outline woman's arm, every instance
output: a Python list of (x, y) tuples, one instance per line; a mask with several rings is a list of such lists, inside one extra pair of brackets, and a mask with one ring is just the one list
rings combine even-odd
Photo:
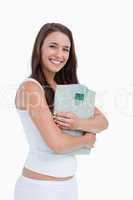
[(77, 127), (77, 130), (80, 130), (88, 132), (99, 133), (108, 127), (108, 122), (106, 118), (102, 112), (100, 112), (100, 111), (96, 106), (95, 109), (94, 116), (88, 119), (80, 119)]
[(80, 118), (76, 115), (74, 113), (66, 112), (60, 112), (55, 114), (54, 119), (57, 124), (64, 129), (77, 130), (79, 130), (87, 132), (98, 133), (102, 131), (108, 127), (108, 122), (104, 115), (100, 112), (98, 108), (95, 107), (94, 116), (90, 118), (86, 119)]

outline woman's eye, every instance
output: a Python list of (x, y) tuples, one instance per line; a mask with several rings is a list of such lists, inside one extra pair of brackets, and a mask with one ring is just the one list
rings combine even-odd
[(51, 45), (48, 47), (56, 48), (56, 46), (52, 45)]
[(65, 49), (63, 50), (69, 52), (69, 49)]

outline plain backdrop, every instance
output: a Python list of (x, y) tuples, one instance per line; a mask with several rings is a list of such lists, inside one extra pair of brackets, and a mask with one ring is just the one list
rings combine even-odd
[(25, 1), (27, 0), (19, 1), (15, 0), (9, 1), (5, 0), (0, 2), (0, 99), (0, 183), (1, 187), (0, 194), (0, 199), (5, 200), (13, 200), (13, 191), (16, 180), (20, 175), (28, 150), (28, 146), (19, 117), (15, 109), (14, 101), (16, 90), (21, 82), (30, 74), (31, 70), (30, 62), (31, 60), (31, 53), (35, 38), (42, 25), (48, 22), (57, 22), (62, 23), (70, 28), (73, 33), (78, 61), (78, 77), (80, 81), (96, 92), (96, 105), (106, 116), (109, 122), (109, 128), (97, 135), (97, 141), (94, 148), (89, 156), (77, 156), (78, 164), (77, 174), (79, 189), (79, 200), (113, 200), (117, 199), (126, 200), (133, 200), (133, 195), (132, 191), (133, 183), (133, 164), (132, 160), (133, 146), (133, 129), (132, 125), (133, 117), (133, 81), (132, 77), (133, 59), (133, 6), (131, 0), (115, 0), (109, 1), (105, 0), (81, 1), (62, 0), (54, 1), (50, 0), (46, 1)]

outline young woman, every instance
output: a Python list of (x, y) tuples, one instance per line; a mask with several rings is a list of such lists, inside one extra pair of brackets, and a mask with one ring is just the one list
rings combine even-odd
[[(17, 91), (15, 99), (15, 105), (18, 112), (28, 140), (30, 149), (29, 148), (29, 153), (25, 162), (22, 173), (16, 182), (14, 194), (16, 200), (78, 200), (78, 195), (77, 180), (75, 175), (77, 164), (75, 156), (68, 153), (72, 151), (84, 147), (92, 148), (96, 140), (96, 134), (107, 128), (108, 124), (107, 120), (97, 107), (95, 109), (94, 118), (84, 120), (79, 118), (74, 114), (69, 112), (63, 113), (58, 113), (55, 117), (53, 113), (54, 103), (54, 94), (57, 84), (72, 84), (79, 83), (77, 77), (76, 70), (77, 72), (77, 62), (75, 52), (73, 37), (71, 31), (64, 25), (57, 23), (46, 23), (40, 30), (36, 38), (32, 54), (32, 71), (30, 76), (21, 83)], [(64, 133), (64, 129), (79, 130), (83, 130), (86, 134), (82, 136), (75, 137)]]

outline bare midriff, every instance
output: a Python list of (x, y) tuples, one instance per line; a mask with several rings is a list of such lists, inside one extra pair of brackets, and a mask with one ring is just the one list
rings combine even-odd
[(48, 180), (61, 181), (70, 179), (74, 176), (62, 177), (55, 177), (43, 174), (38, 173), (28, 169), (25, 167), (24, 167), (22, 172), (23, 176), (34, 179), (41, 180)]

